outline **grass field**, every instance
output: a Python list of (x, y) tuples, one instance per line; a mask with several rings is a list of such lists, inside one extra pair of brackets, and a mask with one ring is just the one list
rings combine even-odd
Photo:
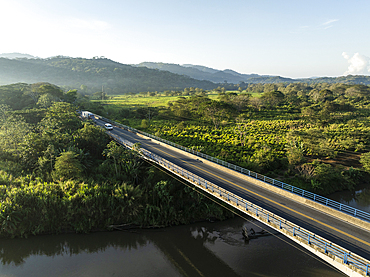
[[(167, 106), (168, 102), (177, 101), (179, 97), (191, 97), (189, 96), (157, 96), (127, 95), (114, 95), (112, 99), (106, 100), (93, 100), (94, 102), (98, 102), (104, 105), (111, 105), (117, 108), (130, 108), (149, 107), (147, 106), (154, 107), (162, 107)], [(211, 93), (206, 96), (211, 99), (217, 100), (219, 95), (216, 93)], [(262, 94), (258, 93), (252, 93), (252, 97), (258, 97)], [(235, 92), (238, 93), (238, 91), (227, 91), (227, 93)]]

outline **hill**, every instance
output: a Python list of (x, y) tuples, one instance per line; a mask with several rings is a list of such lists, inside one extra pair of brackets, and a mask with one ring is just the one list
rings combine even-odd
[(0, 61), (0, 85), (19, 83), (33, 83), (46, 82), (54, 84), (67, 90), (76, 89), (85, 94), (91, 94), (102, 90), (107, 93), (113, 95), (151, 91), (180, 90), (191, 87), (195, 87), (208, 90), (221, 86), (227, 87), (239, 85), (243, 87), (247, 84), (266, 83), (293, 83), (302, 82), (311, 84), (322, 83), (337, 83), (370, 85), (370, 76), (352, 75), (337, 77), (321, 77), (302, 79), (294, 79), (277, 76), (266, 76), (255, 74), (242, 74), (232, 70), (218, 70), (203, 66), (186, 64), (182, 65), (162, 63), (152, 63), (148, 62), (135, 65), (122, 64), (105, 58), (97, 58), (89, 59), (60, 56), (44, 59), (40, 59), (26, 54), (12, 53), (10, 54), (1, 54)]
[(172, 72), (173, 73), (189, 76), (192, 78), (200, 80), (207, 80), (218, 84), (229, 83), (233, 84), (248, 83), (293, 83), (300, 82), (312, 84), (321, 83), (334, 83), (357, 84), (370, 85), (370, 76), (358, 75), (352, 75), (336, 77), (321, 77), (297, 79), (275, 76), (252, 74), (242, 74), (230, 69), (220, 70), (198, 65), (184, 64), (183, 65), (164, 63), (144, 62), (134, 66), (140, 67), (144, 67)]
[(17, 59), (23, 58), (30, 59), (34, 59), (38, 57), (36, 57), (28, 54), (16, 53), (2, 53), (4, 54), (0, 54), (0, 58)]
[(183, 89), (187, 87), (196, 87), (206, 89), (212, 89), (217, 86), (209, 81), (203, 81), (194, 79), (184, 75), (180, 75), (165, 71), (156, 70), (143, 67), (137, 67), (123, 64), (104, 58), (87, 59), (58, 56), (46, 59), (18, 59), (0, 58), (0, 85), (22, 82), (27, 83), (48, 82), (69, 89), (79, 89), (83, 86), (84, 92), (91, 93), (103, 90), (110, 94), (135, 93), (145, 91), (158, 91)]
[(178, 74), (188, 76), (195, 79), (201, 80), (205, 80), (210, 81), (216, 83), (223, 83), (227, 82), (230, 83), (237, 84), (241, 82), (247, 82), (251, 78), (258, 77), (261, 75), (255, 74), (242, 74), (235, 71), (229, 69), (225, 70), (218, 70), (203, 66), (187, 64), (183, 65), (164, 63), (147, 62), (143, 62), (134, 66), (141, 67), (145, 67), (153, 69), (157, 69), (167, 71)]

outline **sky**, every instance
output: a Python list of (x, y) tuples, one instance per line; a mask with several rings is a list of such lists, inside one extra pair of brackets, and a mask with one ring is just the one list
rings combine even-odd
[(370, 75), (370, 0), (305, 1), (297, 0), (195, 0), (178, 1), (172, 0), (6, 0), (0, 0), (0, 53), (11, 53), (18, 52), (44, 58), (60, 55), (74, 57), (91, 58), (97, 56), (102, 56), (124, 64), (137, 64), (143, 62), (156, 62), (201, 65), (221, 70), (230, 69), (246, 74), (275, 75), (292, 78), (353, 75)]

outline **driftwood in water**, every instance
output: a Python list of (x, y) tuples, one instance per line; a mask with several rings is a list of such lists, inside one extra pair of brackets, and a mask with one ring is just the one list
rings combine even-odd
[[(248, 232), (248, 229), (245, 227), (243, 227), (242, 230), (242, 234), (245, 240), (255, 239), (259, 237), (266, 236), (274, 235), (275, 234), (266, 231), (262, 229), (261, 231), (255, 232), (252, 227)], [(278, 234), (277, 232), (276, 234)]]

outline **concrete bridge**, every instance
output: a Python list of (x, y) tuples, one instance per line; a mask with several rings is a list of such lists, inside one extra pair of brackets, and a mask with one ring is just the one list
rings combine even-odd
[(140, 143), (140, 151), (143, 158), (156, 163), (176, 175), (223, 202), (276, 230), (340, 270), (348, 276), (370, 276), (370, 214), (336, 202), (318, 195), (288, 185), (278, 181), (194, 151), (178, 145), (170, 145), (171, 143), (156, 137), (98, 116), (96, 116), (95, 123), (104, 127), (104, 123), (108, 122), (115, 126), (113, 130), (108, 131), (109, 135), (125, 147), (132, 148), (135, 143)]

